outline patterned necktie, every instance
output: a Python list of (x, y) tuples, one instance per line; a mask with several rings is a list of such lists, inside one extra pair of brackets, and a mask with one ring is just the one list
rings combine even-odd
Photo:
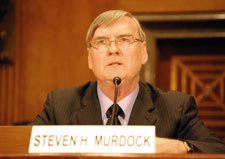
[(112, 111), (113, 105), (107, 110), (106, 115), (108, 119), (107, 123), (105, 124), (108, 125), (121, 125), (120, 120), (119, 122), (118, 116), (121, 116), (124, 120), (125, 116), (125, 115), (123, 111), (119, 105), (117, 104), (116, 103), (115, 116), (115, 117), (113, 121), (112, 120)]

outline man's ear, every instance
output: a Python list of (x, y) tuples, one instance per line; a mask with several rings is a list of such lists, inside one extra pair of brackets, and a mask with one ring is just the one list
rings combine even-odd
[(92, 69), (92, 61), (91, 57), (90, 48), (87, 48), (88, 56), (88, 66), (91, 71)]
[(147, 43), (145, 40), (143, 43), (142, 59), (142, 64), (146, 64), (148, 60), (148, 54), (147, 47)]

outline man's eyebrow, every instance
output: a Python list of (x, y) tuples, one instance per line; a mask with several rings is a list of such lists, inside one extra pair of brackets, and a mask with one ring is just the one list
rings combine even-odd
[[(97, 37), (93, 38), (93, 40), (104, 39), (109, 39), (109, 37), (105, 36), (95, 36)], [(121, 34), (117, 36), (116, 37), (116, 38), (121, 37), (133, 36), (133, 34), (127, 33), (125, 34)]]
[(108, 39), (108, 37), (104, 36), (98, 36), (94, 38), (93, 39), (93, 40), (104, 39)]
[(116, 37), (122, 37), (133, 36), (133, 34), (122, 34), (118, 36)]

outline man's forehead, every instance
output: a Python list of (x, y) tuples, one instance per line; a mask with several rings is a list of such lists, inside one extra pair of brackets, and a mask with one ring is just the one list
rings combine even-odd
[(113, 35), (118, 36), (127, 34), (130, 35), (132, 34), (133, 35), (138, 33), (138, 29), (137, 25), (134, 21), (134, 20), (129, 17), (126, 16), (121, 18), (114, 23), (110, 25), (106, 25), (104, 24), (100, 26), (96, 29), (94, 33), (93, 38), (97, 36), (102, 36)]

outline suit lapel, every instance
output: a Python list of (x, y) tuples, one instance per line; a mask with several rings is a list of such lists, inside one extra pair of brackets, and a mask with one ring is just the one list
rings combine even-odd
[(157, 120), (157, 109), (155, 109), (155, 107), (153, 103), (153, 99), (152, 92), (149, 86), (146, 84), (140, 82), (139, 86), (139, 93), (136, 100), (132, 110), (129, 122), (129, 125), (155, 125)]
[(79, 124), (82, 125), (101, 125), (103, 124), (101, 116), (101, 113), (100, 106), (97, 94), (97, 82), (93, 82), (92, 84), (91, 82), (85, 93), (84, 97), (83, 97), (81, 102), (82, 106), (81, 110), (78, 112), (77, 113), (77, 119)]

